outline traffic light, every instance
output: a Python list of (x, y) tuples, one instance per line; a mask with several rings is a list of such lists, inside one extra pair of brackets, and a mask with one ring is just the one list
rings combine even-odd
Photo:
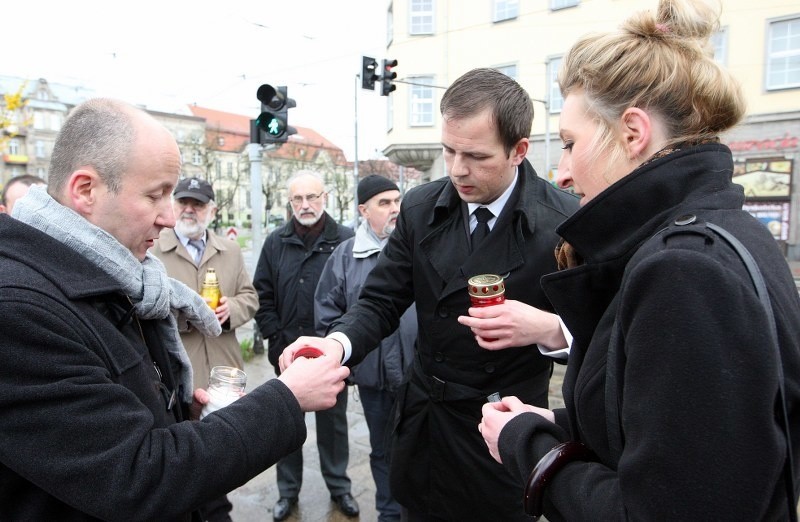
[(393, 67), (397, 66), (398, 62), (397, 60), (389, 60), (383, 59), (383, 73), (381, 77), (382, 81), (381, 90), (381, 96), (389, 96), (390, 93), (396, 89), (396, 85), (391, 81), (397, 78), (397, 73), (392, 71)]
[(275, 88), (267, 84), (262, 84), (257, 91), (257, 97), (261, 104), (261, 113), (255, 121), (256, 126), (260, 132), (260, 144), (285, 143), (289, 136), (296, 133), (296, 129), (288, 125), (288, 109), (296, 107), (295, 99), (288, 98), (286, 85)]
[(380, 77), (377, 73), (378, 62), (372, 57), (362, 56), (362, 69), (361, 76), (363, 89), (374, 90), (376, 80), (380, 79)]

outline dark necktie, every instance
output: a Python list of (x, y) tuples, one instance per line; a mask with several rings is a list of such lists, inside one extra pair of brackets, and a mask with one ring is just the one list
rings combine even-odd
[(195, 264), (199, 266), (204, 250), (204, 246), (202, 240), (188, 240), (188, 244), (195, 248), (194, 260)]
[(474, 250), (480, 243), (489, 233), (488, 221), (494, 217), (492, 212), (486, 207), (478, 207), (473, 213), (477, 220), (477, 224), (471, 235), (471, 243)]

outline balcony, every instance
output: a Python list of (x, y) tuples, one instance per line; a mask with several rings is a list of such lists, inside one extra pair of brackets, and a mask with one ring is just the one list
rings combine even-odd
[(14, 164), (23, 165), (28, 164), (29, 160), (27, 155), (13, 154), (3, 154), (3, 161), (7, 164)]

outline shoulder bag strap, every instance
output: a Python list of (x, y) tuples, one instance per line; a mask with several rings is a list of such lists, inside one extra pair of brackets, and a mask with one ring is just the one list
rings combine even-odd
[[(751, 254), (739, 240), (720, 226), (706, 222), (706, 227), (727, 242), (741, 258), (749, 274), (768, 319), (770, 343), (777, 352), (778, 397), (781, 409), (780, 421), (784, 431), (786, 447), (786, 459), (784, 465), (784, 473), (790, 521), (797, 522), (797, 508), (794, 490), (793, 459), (784, 381), (783, 365), (778, 343), (777, 330), (770, 300), (762, 274)], [(619, 408), (619, 389), (617, 377), (620, 369), (616, 347), (619, 335), (617, 329), (613, 327), (607, 357), (605, 393), (607, 432), (611, 454), (617, 458), (621, 456), (623, 440), (621, 429), (621, 418)], [(687, 220), (683, 224), (692, 224), (694, 220)], [(657, 235), (668, 229), (662, 229)]]
[(755, 261), (749, 251), (738, 239), (721, 227), (706, 221), (706, 227), (715, 232), (730, 244), (740, 257), (746, 266), (769, 322), (769, 330), (771, 343), (777, 352), (777, 368), (779, 383), (778, 396), (782, 414), (780, 418), (782, 422), (785, 438), (787, 454), (784, 469), (790, 520), (797, 522), (797, 508), (794, 491), (793, 466), (792, 448), (789, 427), (789, 422), (784, 385), (784, 377), (782, 359), (778, 343), (777, 330), (771, 303), (763, 277)]

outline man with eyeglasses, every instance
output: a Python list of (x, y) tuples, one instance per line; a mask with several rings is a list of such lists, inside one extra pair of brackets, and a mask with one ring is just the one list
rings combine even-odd
[[(180, 180), (173, 191), (172, 206), (175, 219), (175, 228), (162, 230), (151, 252), (164, 263), (167, 274), (199, 292), (206, 271), (210, 268), (215, 269), (219, 281), (222, 296), (218, 305), (214, 311), (222, 328), (221, 336), (214, 338), (205, 336), (185, 321), (178, 320), (179, 333), (193, 368), (194, 388), (207, 388), (211, 368), (215, 366), (228, 366), (245, 369), (235, 329), (252, 319), (258, 306), (258, 299), (245, 265), (241, 249), (236, 242), (215, 234), (208, 226), (214, 219), (217, 209), (213, 187), (205, 180), (193, 177)], [(225, 495), (201, 507), (204, 520), (212, 522), (231, 520), (230, 513), (232, 506)]]
[[(337, 223), (324, 209), (327, 199), (322, 177), (311, 171), (298, 171), (288, 181), (287, 186), (293, 217), (285, 225), (271, 233), (265, 240), (255, 271), (254, 285), (258, 294), (259, 306), (255, 318), (263, 337), (268, 340), (268, 358), (275, 368), (276, 373), (280, 374), (278, 359), (284, 348), (300, 336), (315, 334), (314, 294), (324, 266), (333, 251), (340, 243), (354, 235), (352, 230)], [(358, 504), (351, 494), (351, 482), (346, 472), (349, 459), (349, 449), (346, 413), (348, 391), (346, 387), (337, 398), (337, 404), (329, 410), (316, 412), (317, 443), (322, 474), (333, 500), (341, 512), (350, 517), (359, 515)], [(287, 519), (297, 502), (302, 483), (303, 465), (302, 448), (277, 462), (277, 478), (280, 498), (273, 508), (273, 519), (278, 521)]]

